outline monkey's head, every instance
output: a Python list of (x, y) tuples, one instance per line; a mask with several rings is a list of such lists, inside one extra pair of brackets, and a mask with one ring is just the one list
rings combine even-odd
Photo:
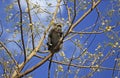
[(55, 29), (57, 30), (55, 31), (59, 31), (60, 28), (61, 30), (63, 25), (59, 23), (55, 23), (53, 27)]

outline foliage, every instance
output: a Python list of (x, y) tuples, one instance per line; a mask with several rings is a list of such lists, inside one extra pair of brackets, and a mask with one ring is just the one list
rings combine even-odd
[[(105, 77), (101, 74), (100, 78), (118, 78), (120, 77), (119, 73), (120, 69), (120, 54), (119, 56), (120, 48), (120, 0), (56, 0), (13, 0), (8, 3), (4, 0), (2, 0), (0, 5), (3, 10), (0, 14), (5, 13), (0, 19), (0, 78), (18, 78), (22, 77), (27, 78), (34, 78), (34, 74), (35, 75), (39, 76), (41, 74), (35, 74), (36, 73), (40, 73), (38, 69), (45, 66), (44, 70), (47, 70), (49, 59), (52, 55), (47, 49), (47, 36), (54, 23), (59, 23), (63, 24), (63, 30), (64, 36), (62, 40), (64, 45), (60, 52), (55, 54), (53, 58), (52, 63), (51, 78), (55, 77), (56, 78), (86, 78), (95, 77), (99, 74), (104, 72), (111, 75)], [(43, 72), (47, 73), (48, 71)], [(44, 78), (46, 77), (48, 76), (44, 76)]]

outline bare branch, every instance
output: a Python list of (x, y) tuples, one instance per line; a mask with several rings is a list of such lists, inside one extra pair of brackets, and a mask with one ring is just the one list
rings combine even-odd
[(24, 63), (26, 60), (26, 53), (24, 41), (23, 31), (22, 20), (22, 10), (20, 2), (20, 0), (18, 0), (18, 4), (20, 13), (20, 24), (21, 36), (22, 43), (24, 52)]
[(71, 21), (71, 15), (70, 8), (68, 6), (66, 1), (64, 0), (63, 0), (64, 2), (64, 4), (66, 7), (68, 15), (68, 20), (70, 24)]

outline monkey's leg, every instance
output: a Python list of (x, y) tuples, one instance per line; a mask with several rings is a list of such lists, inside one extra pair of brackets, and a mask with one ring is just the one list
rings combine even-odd
[(50, 70), (53, 57), (54, 54), (53, 53), (50, 59), (48, 70), (48, 78), (50, 78)]

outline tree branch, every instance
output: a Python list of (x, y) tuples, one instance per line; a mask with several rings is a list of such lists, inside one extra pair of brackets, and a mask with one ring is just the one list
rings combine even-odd
[(69, 33), (78, 34), (100, 34), (104, 33), (104, 31), (96, 32), (97, 31), (89, 32), (78, 32), (72, 31)]
[(22, 10), (20, 2), (20, 0), (18, 0), (18, 4), (20, 13), (20, 24), (21, 36), (22, 43), (24, 52), (24, 63), (26, 60), (26, 53), (24, 41), (23, 31), (22, 20)]
[(18, 76), (21, 77), (22, 77), (27, 74), (33, 71), (45, 63), (52, 55), (52, 53), (51, 53), (40, 62), (33, 67), (29, 69), (23, 73)]
[(30, 7), (29, 0), (26, 0), (28, 11), (29, 21), (30, 25), (29, 25), (31, 30), (32, 36), (32, 42), (33, 50), (35, 48), (34, 41), (34, 37), (33, 28), (32, 17), (31, 19)]

